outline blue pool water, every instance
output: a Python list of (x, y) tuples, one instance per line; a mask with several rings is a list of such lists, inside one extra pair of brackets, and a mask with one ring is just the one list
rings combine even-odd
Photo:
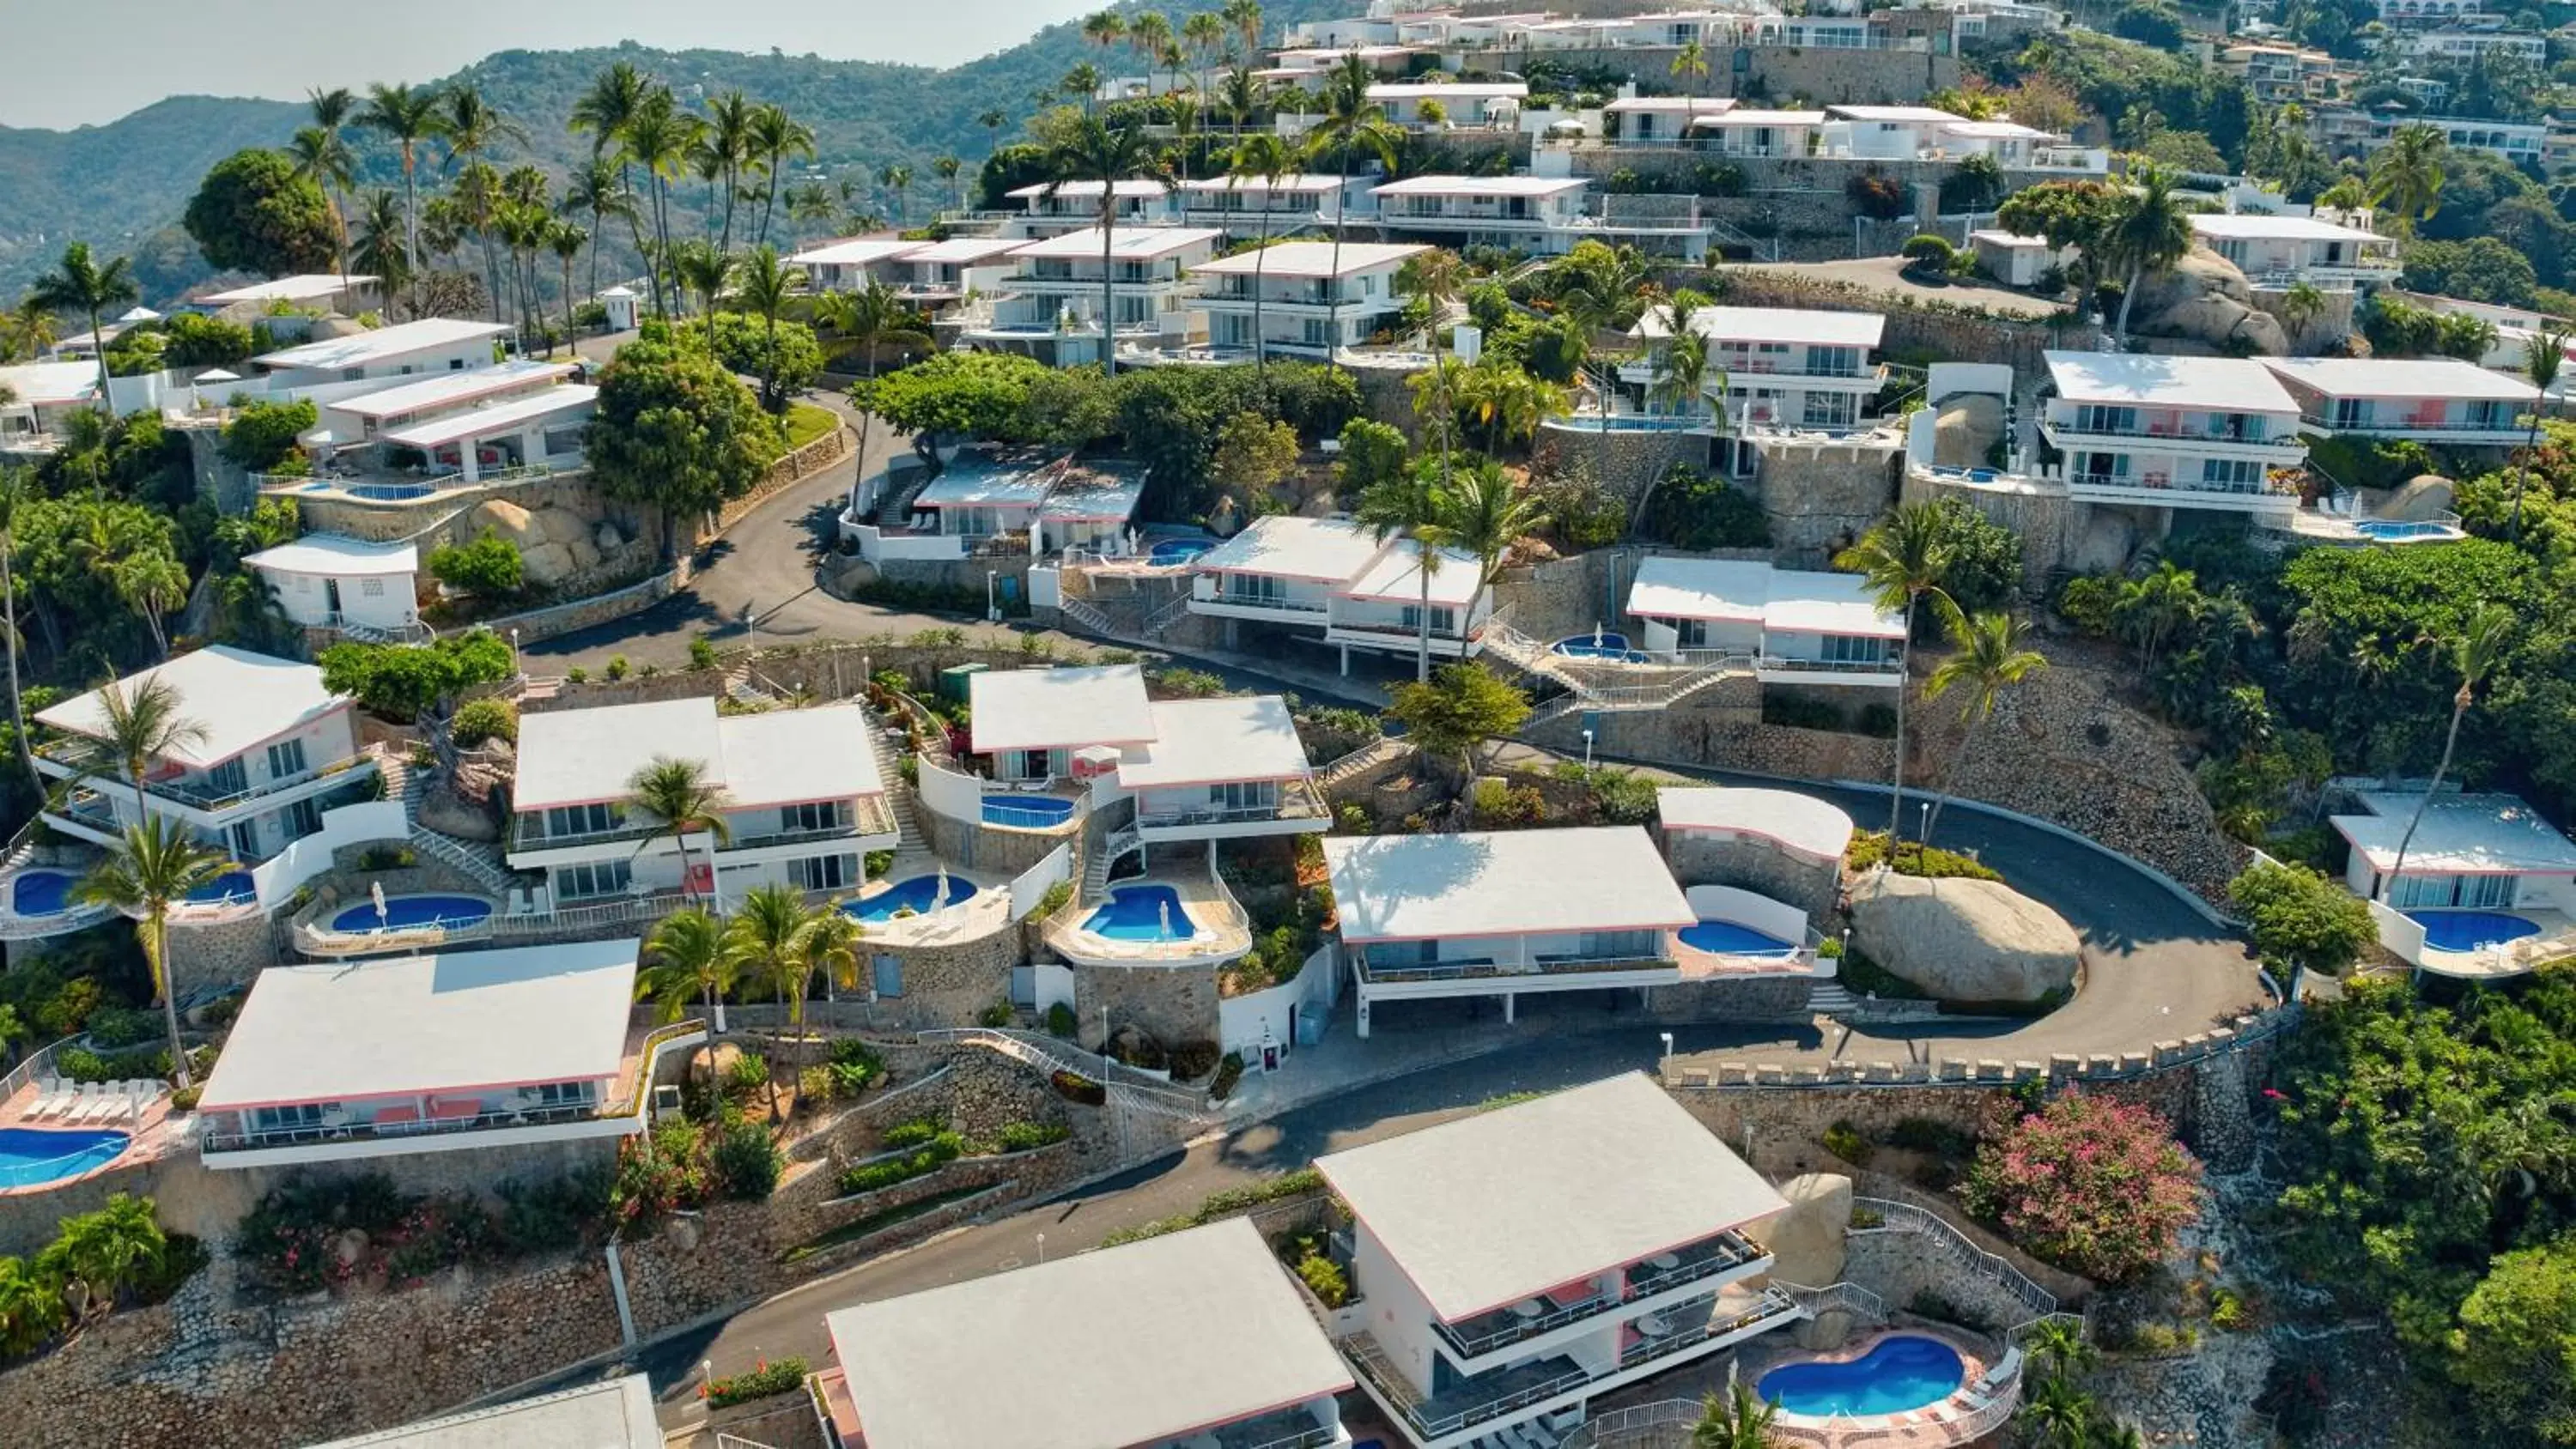
[(11, 907), (16, 916), (32, 918), (60, 914), (68, 908), (70, 891), (76, 879), (70, 872), (36, 869), (19, 873), (12, 886)]
[(2402, 914), (2426, 929), (2426, 946), (2436, 950), (2458, 952), (2477, 951), (2537, 934), (2540, 928), (2536, 922), (2510, 913), (2469, 910), (2409, 910)]
[(435, 926), (453, 929), (480, 923), (492, 914), (494, 904), (482, 898), (452, 895), (406, 895), (388, 897), (381, 921), (371, 899), (357, 902), (338, 913), (329, 925), (334, 931), (355, 932)]
[(1703, 951), (1719, 954), (1750, 956), (1787, 956), (1795, 951), (1794, 945), (1734, 922), (1703, 920), (1679, 933), (1683, 943)]
[(33, 1186), (75, 1176), (116, 1158), (128, 1145), (129, 1133), (109, 1130), (67, 1130), (32, 1128), (0, 1128), (0, 1188)]
[(1074, 802), (1066, 798), (1042, 795), (1012, 795), (986, 794), (982, 802), (982, 820), (987, 824), (1020, 828), (1043, 829), (1062, 824), (1073, 815)]
[(1148, 560), (1153, 566), (1173, 566), (1187, 562), (1216, 547), (1213, 539), (1174, 538), (1157, 541), (1150, 549)]
[(1759, 1395), (1791, 1413), (1820, 1417), (1835, 1414), (1863, 1416), (1902, 1413), (1934, 1403), (1957, 1391), (1964, 1379), (1964, 1364), (1956, 1351), (1938, 1340), (1914, 1335), (1891, 1335), (1873, 1346), (1866, 1355), (1851, 1361), (1793, 1363), (1764, 1374), (1757, 1387)]
[(974, 896), (979, 889), (973, 882), (953, 876), (948, 878), (947, 891), (943, 898), (939, 892), (939, 877), (932, 875), (906, 879), (863, 901), (844, 902), (839, 909), (861, 922), (882, 922), (890, 919), (905, 908), (917, 914), (926, 914), (938, 905), (961, 903)]
[(348, 486), (345, 491), (353, 497), (376, 501), (398, 501), (429, 496), (434, 490), (427, 484), (358, 484)]
[(1565, 656), (1610, 662), (1633, 663), (1648, 662), (1648, 655), (1630, 648), (1629, 641), (1623, 634), (1605, 632), (1597, 635), (1587, 634), (1567, 637), (1556, 642), (1552, 647), (1553, 652)]
[(189, 892), (185, 899), (192, 904), (228, 904), (252, 900), (256, 895), (255, 883), (250, 871), (232, 870), (212, 881)]
[(2353, 525), (2355, 532), (2372, 539), (2385, 542), (2406, 541), (2432, 537), (2448, 537), (2453, 532), (2447, 525), (2435, 522), (2387, 520), (2362, 520)]
[(1195, 925), (1172, 886), (1153, 884), (1115, 887), (1108, 902), (1097, 908), (1084, 922), (1084, 930), (1110, 940), (1144, 942), (1187, 940), (1195, 934)]

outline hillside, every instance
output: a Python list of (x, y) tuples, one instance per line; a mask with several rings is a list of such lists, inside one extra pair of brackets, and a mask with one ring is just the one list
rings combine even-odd
[[(1087, 58), (1115, 73), (1135, 73), (1135, 56), (1123, 49), (1105, 58), (1068, 23), (1046, 28), (1019, 45), (951, 69), (706, 50), (659, 51), (629, 43), (574, 51), (504, 51), (437, 82), (471, 81), (498, 108), (529, 129), (533, 158), (559, 177), (588, 147), (563, 127), (572, 103), (600, 70), (622, 58), (667, 81), (688, 101), (733, 90), (784, 106), (818, 135), (817, 167), (835, 177), (899, 161), (916, 168), (915, 210), (931, 206), (940, 186), (928, 163), (944, 153), (980, 163), (992, 139), (974, 117), (996, 106), (1022, 119), (1069, 68)], [(183, 235), (153, 235), (174, 225), (201, 175), (213, 162), (243, 146), (283, 144), (305, 117), (302, 105), (262, 100), (185, 97), (168, 99), (106, 125), (65, 132), (0, 128), (0, 295), (13, 295), (74, 236), (137, 254), (149, 300), (165, 300), (206, 275)], [(1266, 28), (1350, 10), (1355, 0), (1270, 0)], [(359, 137), (367, 185), (399, 185), (399, 166), (389, 149)], [(1160, 7), (1175, 20), (1213, 4), (1168, 4)]]

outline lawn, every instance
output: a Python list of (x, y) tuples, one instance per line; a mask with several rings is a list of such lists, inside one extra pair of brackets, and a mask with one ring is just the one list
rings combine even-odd
[(784, 422), (786, 447), (792, 451), (825, 435), (838, 426), (838, 416), (828, 409), (807, 403), (791, 401)]

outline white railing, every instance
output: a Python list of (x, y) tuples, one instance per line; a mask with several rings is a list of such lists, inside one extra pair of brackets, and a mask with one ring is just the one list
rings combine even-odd
[(1877, 1293), (1845, 1280), (1818, 1289), (1783, 1281), (1774, 1284), (1813, 1317), (1819, 1317), (1826, 1312), (1841, 1311), (1868, 1322), (1885, 1323), (1889, 1317), (1888, 1306)]
[(1064, 1072), (1101, 1084), (1113, 1103), (1177, 1120), (1193, 1120), (1207, 1115), (1205, 1105), (1197, 1095), (1156, 1082), (1143, 1086), (1134, 1079), (1147, 1075), (1116, 1061), (1065, 1042), (1012, 1030), (981, 1027), (926, 1030), (916, 1034), (921, 1041), (985, 1047), (1049, 1073)]
[(1925, 1239), (1959, 1265), (1988, 1278), (2018, 1299), (2037, 1318), (2055, 1314), (2060, 1306), (2057, 1297), (2002, 1258), (1983, 1249), (1943, 1217), (1913, 1204), (1884, 1198), (1855, 1197), (1854, 1209), (1875, 1213), (1880, 1221), (1876, 1227), (1850, 1229), (1853, 1235), (1886, 1232), (1909, 1233)]
[(0, 1076), (0, 1106), (4, 1106), (22, 1089), (54, 1074), (52, 1064), (55, 1053), (60, 1049), (79, 1041), (81, 1037), (67, 1037), (32, 1052), (4, 1076)]

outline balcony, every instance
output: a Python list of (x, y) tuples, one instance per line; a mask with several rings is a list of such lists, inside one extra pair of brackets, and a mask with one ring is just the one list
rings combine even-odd
[(2067, 496), (2076, 501), (2168, 507), (2207, 508), (2268, 513), (2296, 511), (2301, 497), (2295, 484), (2270, 480), (2249, 484), (2175, 483), (2168, 474), (2157, 472), (2140, 475), (2072, 474), (2067, 477)]
[[(1205, 1438), (1222, 1449), (1319, 1449), (1345, 1441), (1338, 1425), (1328, 1426), (1317, 1423), (1312, 1413), (1301, 1407), (1275, 1411), (1207, 1431)], [(1195, 1437), (1189, 1443), (1198, 1444), (1204, 1441)]]
[(1668, 951), (1652, 954), (1538, 956), (1527, 961), (1467, 958), (1420, 965), (1380, 965), (1373, 963), (1366, 948), (1356, 948), (1351, 954), (1363, 981), (1374, 985), (1480, 980), (1508, 977), (1558, 976), (1674, 968), (1675, 963)]
[(1322, 598), (1303, 599), (1257, 589), (1202, 585), (1192, 595), (1192, 605), (1220, 609), (1243, 610), (1258, 614), (1287, 614), (1320, 618), (1328, 612), (1328, 601)]
[(599, 1119), (602, 1115), (598, 1102), (583, 1102), (441, 1117), (325, 1123), (303, 1127), (259, 1129), (227, 1133), (209, 1131), (201, 1139), (201, 1150), (207, 1154), (430, 1136), (508, 1128), (543, 1126)]
[(2338, 421), (2317, 413), (2302, 413), (2302, 425), (2324, 432), (2347, 436), (2417, 438), (2468, 445), (2515, 444), (2526, 440), (2527, 430), (2516, 425), (2514, 417), (2455, 419), (2447, 417), (2374, 416), (2350, 421)]
[(1580, 1302), (1549, 1308), (1545, 1299), (1537, 1300), (1543, 1310), (1525, 1317), (1508, 1307), (1455, 1323), (1434, 1322), (1433, 1331), (1463, 1359), (1485, 1355), (1564, 1327), (1619, 1310), (1628, 1303), (1719, 1274), (1766, 1257), (1766, 1251), (1732, 1230), (1627, 1267), (1624, 1290), (1616, 1295), (1598, 1291)]
[[(323, 782), (364, 778), (361, 772), (376, 769), (377, 761), (372, 754), (354, 753), (323, 766), (236, 789), (218, 791), (205, 775), (146, 776), (143, 794), (163, 802), (209, 814), (221, 814), (251, 802), (286, 795)], [(68, 737), (39, 748), (38, 760), (55, 768), (47, 772), (65, 778), (84, 779), (125, 789), (125, 767), (99, 742), (83, 737)]]
[(510, 848), (511, 853), (567, 848), (643, 840), (667, 832), (666, 823), (641, 817), (625, 819), (607, 829), (548, 834), (541, 816), (522, 814), (515, 823)]
[(763, 849), (809, 843), (848, 840), (894, 834), (898, 829), (890, 808), (882, 796), (868, 796), (857, 802), (855, 811), (845, 811), (837, 823), (808, 829), (782, 830), (773, 823), (754, 828), (734, 823), (731, 841), (718, 847), (722, 850)]
[(2256, 458), (2279, 462), (2294, 462), (2304, 456), (2304, 446), (2291, 423), (2281, 422), (2281, 436), (2265, 436), (2263, 429), (2275, 421), (2267, 417), (2263, 424), (2239, 428), (2197, 428), (2160, 424), (2143, 426), (2124, 431), (2087, 430), (2072, 420), (2046, 420), (2042, 431), (2051, 444), (2066, 452), (2085, 448), (2122, 450), (2167, 449), (2195, 455)]
[(1201, 827), (1291, 821), (1322, 821), (1329, 818), (1322, 799), (1310, 780), (1292, 780), (1278, 783), (1278, 799), (1271, 803), (1231, 807), (1203, 806), (1147, 812), (1140, 808), (1135, 824), (1141, 833)]

